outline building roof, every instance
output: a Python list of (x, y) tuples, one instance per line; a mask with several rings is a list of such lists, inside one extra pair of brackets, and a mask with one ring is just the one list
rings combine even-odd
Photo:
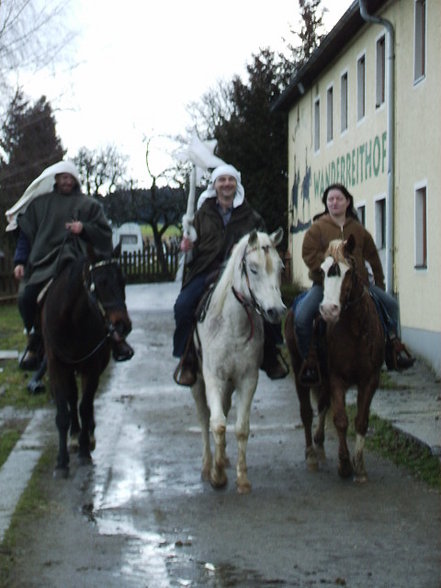
[[(351, 5), (320, 45), (312, 54), (310, 58), (301, 68), (297, 73), (286, 89), (274, 103), (272, 107), (273, 111), (288, 111), (314, 82), (323, 70), (343, 51), (345, 46), (352, 40), (355, 35), (366, 23), (360, 14), (359, 4), (359, 0), (354, 0)], [(369, 14), (374, 15), (385, 4), (387, 0), (366, 0), (366, 7)]]

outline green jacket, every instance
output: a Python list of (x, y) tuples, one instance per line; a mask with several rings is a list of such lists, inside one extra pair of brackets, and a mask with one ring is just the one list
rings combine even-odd
[[(96, 252), (108, 255), (112, 252), (112, 231), (100, 204), (88, 196), (76, 191), (69, 195), (60, 194), (54, 191), (40, 196), (31, 202), (24, 213), (18, 216), (18, 223), (20, 230), (24, 232), (30, 244), (30, 253), (25, 268), (24, 285), (42, 283), (49, 280), (67, 262), (87, 253), (87, 243), (90, 243)], [(80, 235), (69, 234), (64, 223), (78, 219), (83, 225), (83, 230)]]
[(230, 221), (224, 226), (222, 218), (216, 206), (216, 198), (214, 197), (206, 200), (196, 213), (194, 223), (197, 235), (197, 239), (194, 245), (192, 261), (187, 264), (183, 287), (197, 275), (203, 272), (216, 271), (229, 255), (233, 246), (246, 234), (253, 230), (266, 231), (265, 224), (262, 218), (250, 205), (246, 200), (238, 208), (233, 208)]

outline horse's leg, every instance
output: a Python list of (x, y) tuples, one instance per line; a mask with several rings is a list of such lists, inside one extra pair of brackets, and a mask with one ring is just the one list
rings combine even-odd
[(224, 384), (212, 376), (205, 369), (204, 375), (207, 403), (210, 414), (210, 427), (214, 441), (214, 459), (212, 465), (210, 476), (210, 482), (214, 488), (219, 488), (224, 487), (227, 483), (227, 476), (225, 471), (226, 461), (225, 449), (226, 445), (226, 418), (223, 409), (224, 389)]
[(345, 478), (350, 477), (353, 471), (346, 436), (347, 436), (348, 420), (345, 404), (345, 391), (341, 382), (336, 377), (330, 383), (332, 394), (332, 404), (334, 416), (334, 424), (337, 431), (339, 442), (338, 456), (339, 460), (338, 472), (341, 477)]
[(317, 426), (314, 433), (314, 441), (316, 456), (318, 461), (322, 462), (326, 461), (326, 456), (324, 447), (325, 437), (325, 433), (326, 417), (328, 413), (330, 405), (329, 400), (329, 395), (325, 393), (322, 388), (320, 391), (320, 396), (318, 400), (318, 419)]
[(364, 462), (364, 454), (365, 436), (367, 432), (369, 423), (369, 414), (371, 402), (377, 388), (379, 377), (371, 379), (368, 383), (359, 384), (358, 388), (357, 399), (357, 413), (355, 419), (356, 440), (353, 460), (354, 474), (355, 472), (354, 481), (359, 483), (363, 483), (367, 481), (367, 475)]
[(79, 438), (79, 459), (82, 464), (88, 464), (92, 462), (91, 453), (95, 446), (94, 432), (95, 428), (94, 413), (94, 405), (93, 407), (95, 393), (97, 389), (99, 381), (99, 373), (95, 366), (95, 370), (90, 370), (87, 374), (83, 373), (81, 377), (82, 387), (82, 396), (79, 408), (81, 423), (81, 430)]
[(249, 377), (244, 381), (240, 385), (237, 389), (237, 415), (235, 431), (238, 447), (238, 455), (236, 469), (237, 477), (236, 482), (238, 494), (246, 494), (251, 492), (251, 485), (248, 479), (247, 474), (246, 452), (247, 448), (250, 427), (249, 422), (251, 405), (257, 384), (258, 372), (253, 378)]
[(285, 324), (285, 339), (288, 348), (295, 377), (295, 385), (300, 407), (300, 416), (304, 428), (305, 442), (305, 458), (308, 469), (313, 470), (317, 470), (318, 466), (316, 451), (313, 444), (312, 433), (313, 411), (310, 398), (310, 389), (300, 384), (298, 376), (299, 375), (303, 360), (298, 350), (296, 337), (294, 327), (294, 320), (291, 308), (286, 315)]
[(300, 406), (300, 414), (302, 423), (304, 428), (305, 442), (305, 457), (307, 468), (312, 471), (318, 470), (318, 462), (316, 450), (313, 443), (312, 431), (313, 415), (313, 410), (310, 395), (310, 389), (300, 384), (296, 374), (296, 388)]
[(58, 452), (54, 476), (66, 478), (69, 472), (69, 456), (67, 440), (70, 423), (70, 413), (68, 399), (70, 392), (70, 382), (69, 373), (62, 369), (60, 365), (58, 370), (55, 364), (56, 360), (54, 359), (48, 363), (49, 367), (49, 379), (52, 393), (56, 406), (56, 424), (58, 432), (59, 444)]
[(69, 386), (70, 393), (68, 398), (68, 402), (70, 410), (70, 447), (72, 451), (78, 451), (79, 445), (79, 435), (81, 430), (78, 415), (78, 389), (76, 380), (74, 372), (70, 376), (70, 388)]
[(195, 383), (191, 388), (193, 397), (195, 401), (199, 420), (201, 426), (202, 442), (202, 448), (203, 452), (202, 459), (202, 469), (201, 476), (203, 480), (208, 481), (210, 478), (210, 473), (212, 465), (212, 456), (210, 444), (209, 421), (210, 413), (207, 405), (204, 382), (200, 374), (199, 374)]

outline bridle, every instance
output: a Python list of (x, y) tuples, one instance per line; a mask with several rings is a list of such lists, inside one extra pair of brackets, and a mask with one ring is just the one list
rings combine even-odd
[(89, 264), (86, 272), (86, 264), (83, 265), (82, 278), (82, 284), (93, 309), (95, 309), (103, 321), (105, 328), (105, 333), (98, 343), (90, 352), (78, 359), (71, 359), (60, 353), (59, 348), (57, 353), (61, 360), (72, 365), (79, 364), (93, 356), (112, 336), (115, 331), (115, 327), (107, 317), (107, 310), (120, 306), (120, 304), (107, 304), (102, 302), (98, 296), (94, 274), (94, 270), (105, 266), (118, 264), (118, 260), (114, 258), (109, 259)]
[[(248, 300), (232, 286), (232, 291), (235, 297), (245, 310), (250, 324), (250, 333), (246, 342), (250, 341), (254, 335), (254, 323), (252, 313), (253, 309), (258, 315), (263, 316), (264, 312), (261, 306), (257, 300), (251, 287), (247, 267), (246, 259), (247, 255), (257, 250), (257, 247), (250, 249), (246, 247), (240, 263), (241, 274), (245, 279), (251, 301)], [(264, 246), (263, 249), (266, 254), (269, 250), (269, 246)]]

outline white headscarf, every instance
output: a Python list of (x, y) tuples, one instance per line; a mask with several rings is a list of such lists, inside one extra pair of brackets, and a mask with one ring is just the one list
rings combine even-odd
[(17, 217), (19, 213), (23, 213), (31, 201), (40, 195), (51, 192), (55, 183), (55, 176), (64, 173), (68, 173), (74, 177), (79, 185), (81, 184), (79, 173), (74, 163), (68, 160), (58, 162), (48, 167), (30, 184), (21, 197), (5, 214), (9, 224), (8, 224), (5, 231), (11, 231), (17, 229)]
[(199, 209), (205, 201), (206, 199), (215, 197), (216, 195), (214, 184), (217, 178), (223, 175), (231, 176), (235, 178), (237, 183), (236, 191), (233, 202), (233, 209), (239, 206), (243, 203), (245, 196), (245, 192), (242, 184), (241, 183), (241, 174), (235, 167), (229, 164), (219, 166), (214, 169), (211, 175), (210, 181), (205, 191), (199, 197), (197, 205), (197, 209)]

